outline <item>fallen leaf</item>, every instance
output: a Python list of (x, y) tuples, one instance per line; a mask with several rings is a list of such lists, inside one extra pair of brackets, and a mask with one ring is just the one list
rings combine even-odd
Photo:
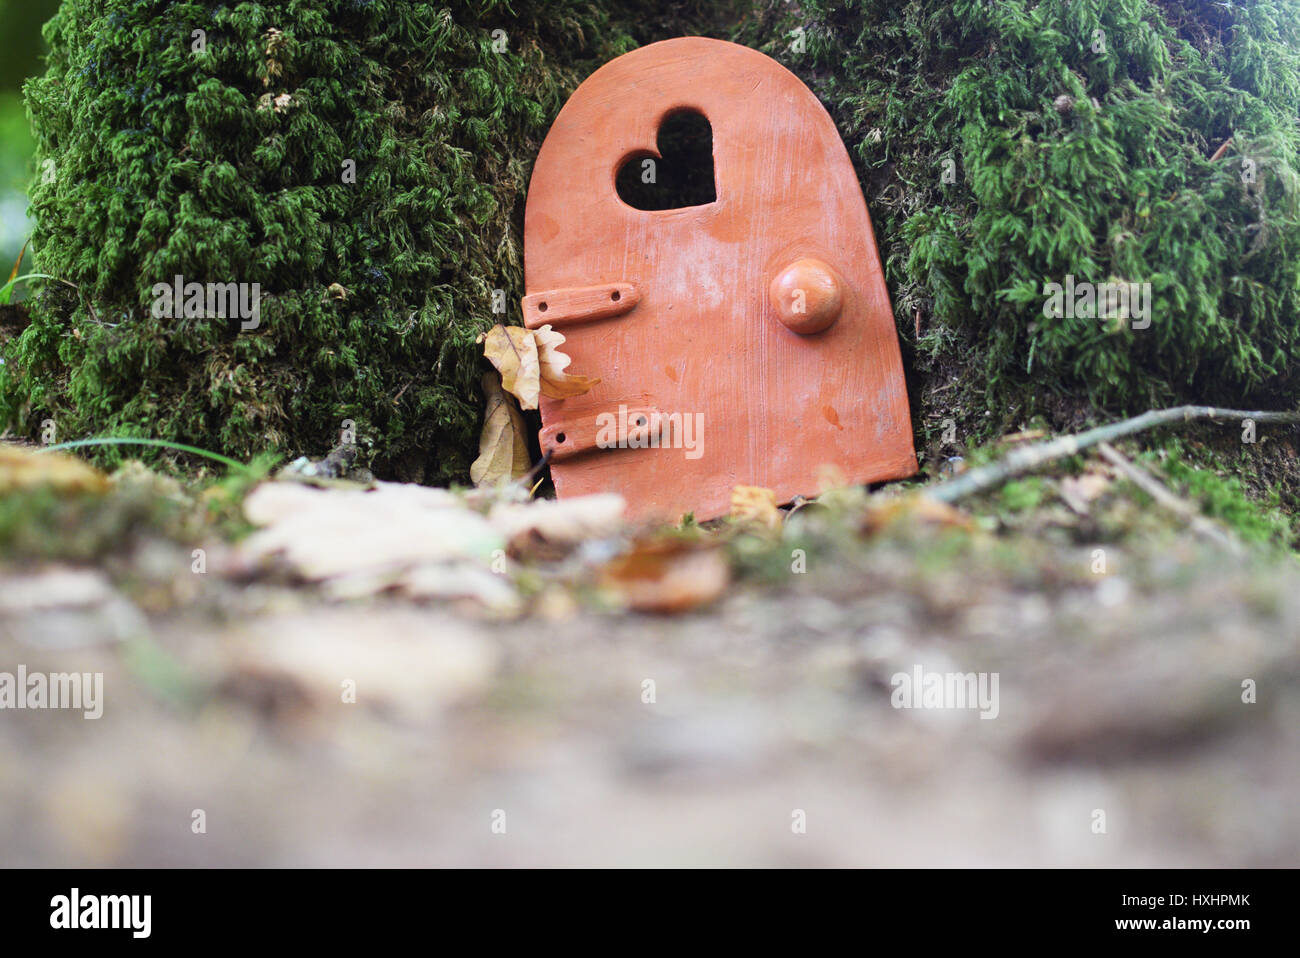
[(642, 541), (630, 552), (613, 560), (605, 566), (603, 577), (604, 583), (624, 605), (635, 610), (660, 613), (676, 613), (690, 610), (716, 599), (723, 594), (730, 578), (729, 566), (719, 547), (676, 539)]
[(1112, 483), (1107, 477), (1098, 473), (1086, 473), (1079, 476), (1067, 476), (1062, 479), (1060, 485), (1060, 496), (1072, 510), (1081, 515), (1087, 515), (1089, 511), (1089, 504), (1105, 492)]
[(541, 387), (541, 369), (537, 343), (532, 331), (521, 327), (509, 327), (497, 325), (481, 337), (484, 344), (484, 354), (501, 375), (502, 387), (518, 399), (522, 408), (528, 410), (537, 409)]
[(412, 599), (453, 600), (466, 599), (474, 601), (483, 609), (505, 616), (517, 614), (522, 608), (522, 601), (508, 577), (485, 568), (463, 564), (423, 565), (407, 571), (396, 585), (401, 593)]
[(730, 516), (737, 521), (758, 524), (774, 529), (781, 525), (781, 515), (777, 507), (775, 493), (770, 489), (763, 487), (737, 485), (732, 489)]
[(349, 574), (372, 573), (377, 584), (387, 569), (400, 570), (420, 564), (461, 561), (486, 565), (496, 549), (504, 549), (504, 541), (483, 516), (467, 508), (450, 491), (411, 484), (378, 482), (373, 489), (323, 489), (295, 482), (265, 482), (246, 497), (243, 511), (252, 523), (265, 526), (239, 544), (240, 556), (255, 562), (279, 554), (301, 577), (318, 581)]
[(587, 540), (612, 536), (622, 528), (626, 503), (622, 496), (615, 493), (601, 493), (560, 500), (536, 500), (526, 503), (504, 503), (493, 506), (489, 514), (490, 523), (507, 538), (510, 552), (516, 555), (527, 553), (563, 553)]
[(526, 427), (522, 415), (502, 389), (501, 378), (497, 373), (485, 373), (481, 381), (486, 400), (485, 418), (480, 438), (480, 452), (470, 469), (470, 477), (476, 486), (487, 485), (494, 486), (504, 482), (516, 480), (527, 474), (531, 464), (526, 436)]
[(886, 527), (902, 521), (931, 525), (962, 528), (969, 531), (975, 528), (969, 516), (952, 506), (924, 495), (904, 495), (870, 503), (860, 522), (860, 531), (868, 535), (878, 534)]
[(509, 579), (484, 567), (460, 562), (422, 563), (408, 568), (392, 566), (370, 568), (340, 575), (326, 580), (322, 585), (323, 594), (334, 600), (354, 600), (389, 592), (414, 600), (437, 600), (442, 601), (471, 600), (477, 608), (504, 617), (514, 616), (522, 610), (522, 601)]
[(501, 374), (503, 388), (518, 398), (523, 409), (537, 409), (540, 395), (561, 399), (583, 394), (600, 382), (599, 378), (571, 375), (566, 370), (572, 358), (559, 350), (566, 338), (547, 325), (536, 330), (498, 325), (481, 337), (485, 355)]
[(572, 358), (557, 348), (566, 340), (565, 336), (557, 332), (548, 324), (533, 331), (533, 336), (538, 348), (542, 394), (552, 398), (562, 399), (586, 393), (601, 379), (574, 375), (565, 372)]
[(107, 490), (109, 483), (104, 474), (73, 456), (52, 452), (41, 452), (14, 445), (0, 444), (0, 494), (46, 487), (65, 493), (100, 493)]

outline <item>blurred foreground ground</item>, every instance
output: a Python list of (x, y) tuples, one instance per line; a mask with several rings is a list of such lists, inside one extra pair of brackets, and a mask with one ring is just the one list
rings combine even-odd
[[(10, 614), (0, 621), (0, 669), (103, 671), (106, 708), (97, 722), (74, 711), (0, 711), (0, 862), (6, 865), (372, 865), (1293, 866), (1300, 862), (1300, 573), (1291, 557), (1234, 557), (1179, 532), (1144, 545), (1107, 546), (1105, 575), (1093, 573), (1094, 551), (1038, 529), (968, 537), (946, 547), (931, 534), (890, 536), (808, 555), (805, 574), (733, 584), (717, 604), (676, 617), (584, 610), (566, 601), (539, 603), (526, 617), (495, 620), (468, 607), (373, 598), (334, 603), (312, 588), (174, 574), (190, 560), (182, 547), (148, 542), (122, 565), (77, 581), (32, 578), (67, 566), (8, 566), (0, 583)], [(892, 709), (890, 676), (914, 669), (999, 673), (999, 714)], [(35, 590), (76, 592), (74, 607), (14, 599)], [(1257, 703), (1242, 703), (1245, 679), (1257, 683)], [(206, 815), (206, 834), (191, 831), (196, 808)], [(341, 701), (346, 681), (356, 682), (356, 704)], [(806, 835), (791, 830), (799, 809), (806, 815)]]

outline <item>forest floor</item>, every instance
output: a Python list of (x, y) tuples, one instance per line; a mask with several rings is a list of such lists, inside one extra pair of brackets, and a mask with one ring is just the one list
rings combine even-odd
[[(1019, 483), (951, 512), (903, 498), (846, 491), (791, 513), (648, 537), (611, 524), (604, 506), (533, 521), (538, 505), (478, 502), (416, 487), (283, 486), (240, 500), (259, 532), (235, 535), (208, 525), (199, 560), (193, 536), (135, 516), (128, 532), (101, 516), (132, 495), (122, 482), (93, 492), (91, 512), (41, 518), (48, 541), (71, 541), (101, 520), (105, 538), (71, 557), (21, 538), (10, 521), (8, 558), (0, 567), (0, 671), (103, 673), (102, 718), (69, 709), (0, 711), (0, 861), (7, 865), (351, 865), (1295, 866), (1300, 860), (1300, 569), (1288, 550), (1201, 535), (1096, 461), (1081, 456), (1072, 469)], [(997, 676), (996, 696), (978, 708), (896, 708), (898, 688), (916, 672)], [(369, 550), (392, 551), (397, 540), (435, 543), (405, 556), (402, 569), (361, 569)], [(138, 469), (130, 474), (159, 497), (167, 483)], [(382, 521), (377, 491), (400, 518)]]

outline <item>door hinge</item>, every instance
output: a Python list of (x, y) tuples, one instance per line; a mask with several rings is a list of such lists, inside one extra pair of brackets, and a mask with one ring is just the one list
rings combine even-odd
[(553, 289), (524, 296), (521, 301), (525, 326), (532, 329), (548, 324), (558, 328), (622, 315), (633, 309), (641, 296), (633, 284), (620, 282), (595, 286)]

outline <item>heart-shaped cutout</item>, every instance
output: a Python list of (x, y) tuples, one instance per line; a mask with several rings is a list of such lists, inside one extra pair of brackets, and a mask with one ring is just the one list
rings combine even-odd
[(623, 163), (616, 176), (616, 191), (625, 204), (639, 210), (660, 211), (705, 205), (716, 201), (711, 123), (700, 111), (687, 109), (671, 112), (662, 120), (657, 137), (658, 157), (648, 153), (634, 154)]

